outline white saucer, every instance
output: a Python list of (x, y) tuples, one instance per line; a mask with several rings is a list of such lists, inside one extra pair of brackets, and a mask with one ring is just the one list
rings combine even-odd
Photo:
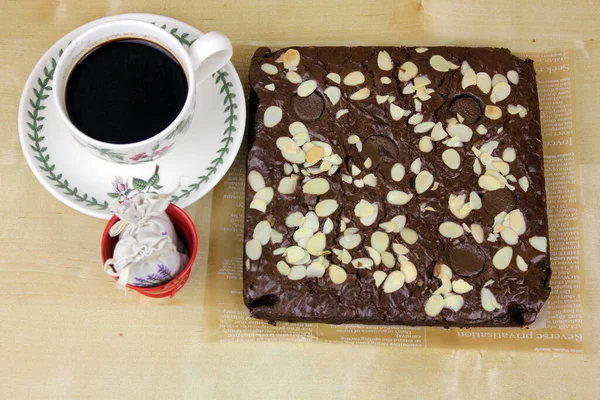
[(187, 46), (203, 33), (189, 25), (171, 18), (150, 14), (123, 14), (93, 21), (72, 31), (57, 42), (44, 54), (31, 73), (22, 94), (19, 109), (18, 123), (21, 145), (26, 159), (32, 171), (44, 187), (59, 200), (76, 210), (97, 218), (109, 219), (112, 215), (108, 204), (120, 196), (130, 196), (138, 191), (174, 192), (171, 201), (182, 207), (189, 206), (211, 190), (225, 174), (233, 162), (242, 142), (246, 120), (245, 99), (241, 82), (233, 66), (230, 62), (210, 79), (199, 85), (194, 119), (186, 135), (180, 138), (169, 153), (155, 161), (131, 166), (107, 162), (97, 158), (81, 147), (69, 133), (60, 118), (50, 93), (54, 68), (63, 49), (84, 30), (103, 22), (124, 19), (135, 19), (153, 23), (169, 31)]

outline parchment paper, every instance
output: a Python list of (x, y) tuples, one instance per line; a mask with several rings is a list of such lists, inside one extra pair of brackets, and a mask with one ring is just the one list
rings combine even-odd
[[(581, 241), (581, 213), (577, 135), (575, 127), (575, 94), (573, 53), (570, 49), (551, 53), (522, 55), (535, 60), (541, 112), (549, 220), (552, 276), (550, 297), (534, 325), (528, 329), (481, 328), (459, 329), (426, 328), (298, 323), (278, 323), (273, 326), (262, 320), (251, 319), (242, 299), (242, 292), (245, 162), (246, 146), (242, 148), (234, 164), (223, 180), (213, 189), (213, 194), (205, 308), (205, 340), (214, 342), (291, 341), (329, 342), (410, 347), (437, 347), (446, 348), (583, 353), (585, 348), (582, 308), (582, 287), (583, 273)], [(234, 63), (247, 91), (249, 62), (256, 46), (238, 46), (235, 50)]]

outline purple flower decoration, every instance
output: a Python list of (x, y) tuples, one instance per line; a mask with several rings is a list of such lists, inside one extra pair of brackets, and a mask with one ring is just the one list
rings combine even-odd
[(165, 231), (166, 232), (161, 232), (161, 236), (167, 236), (167, 232)]
[(118, 176), (114, 180), (113, 184), (113, 188), (115, 192), (121, 195), (124, 195), (127, 190), (129, 189), (127, 181), (123, 182), (123, 178)]

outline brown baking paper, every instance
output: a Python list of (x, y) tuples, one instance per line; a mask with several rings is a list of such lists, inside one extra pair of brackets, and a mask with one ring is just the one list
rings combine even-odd
[[(437, 328), (370, 326), (353, 324), (339, 325), (308, 323), (278, 323), (274, 326), (264, 321), (251, 318), (242, 300), (245, 165), (246, 149), (244, 145), (231, 169), (213, 191), (212, 214), (210, 234), (205, 311), (205, 340), (216, 342), (281, 341), (329, 342), (414, 347), (464, 348), (502, 350), (582, 353), (584, 349), (584, 337), (582, 307), (582, 288), (583, 272), (581, 242), (581, 208), (579, 186), (579, 166), (575, 116), (573, 51), (566, 50), (550, 53), (525, 55), (535, 60), (541, 112), (549, 220), (552, 275), (551, 282), (552, 292), (537, 321), (528, 329), (492, 328), (449, 329)], [(246, 89), (249, 63), (256, 46), (241, 46), (236, 49), (235, 64)]]

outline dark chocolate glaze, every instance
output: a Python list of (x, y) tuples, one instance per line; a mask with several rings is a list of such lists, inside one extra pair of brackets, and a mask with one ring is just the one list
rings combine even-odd
[[(286, 49), (274, 52), (262, 47), (255, 52), (250, 71), (250, 149), (247, 162), (248, 171), (257, 170), (276, 193), (265, 214), (248, 207), (254, 194), (249, 185), (246, 190), (245, 237), (250, 241), (256, 223), (268, 218), (273, 228), (284, 234), (282, 243), (263, 245), (261, 258), (244, 267), (244, 301), (253, 317), (271, 320), (435, 326), (521, 326), (531, 324), (550, 293), (550, 255), (533, 249), (528, 240), (533, 236), (548, 236), (543, 158), (539, 108), (533, 61), (516, 58), (507, 49), (438, 47), (419, 54), (411, 47), (307, 47), (297, 48), (302, 58), (296, 70), (303, 80), (314, 79), (319, 85), (311, 97), (298, 102), (295, 85), (286, 79), (283, 64), (275, 62)], [(419, 240), (410, 247), (408, 258), (417, 266), (418, 278), (395, 292), (387, 294), (374, 284), (373, 271), (393, 271), (381, 265), (368, 270), (344, 265), (349, 275), (343, 284), (334, 284), (327, 276), (291, 281), (276, 270), (276, 263), (283, 258), (272, 254), (275, 248), (295, 245), (292, 236), (296, 228), (286, 228), (285, 218), (294, 211), (313, 211), (317, 200), (335, 198), (341, 206), (331, 217), (335, 230), (327, 236), (327, 248), (339, 247), (339, 225), (343, 215), (352, 221), (347, 227), (357, 226), (364, 241), (350, 252), (354, 258), (367, 256), (365, 248), (379, 224), (401, 214), (407, 217), (407, 226), (418, 232)], [(375, 95), (395, 95), (395, 104), (414, 112), (413, 96), (401, 94), (404, 84), (397, 79), (398, 67), (409, 60), (416, 64), (420, 74), (427, 75), (435, 92), (430, 100), (423, 102), (424, 121), (445, 121), (463, 110), (465, 122), (474, 131), (472, 140), (457, 150), (463, 159), (459, 170), (451, 170), (442, 162), (441, 153), (448, 147), (435, 141), (433, 152), (422, 153), (417, 144), (423, 134), (415, 134), (406, 117), (396, 122), (390, 117), (388, 104), (377, 104)], [(285, 161), (275, 143), (278, 137), (289, 136), (288, 126), (299, 119), (307, 126), (311, 139), (329, 143), (345, 162), (334, 176), (320, 174), (330, 182), (331, 190), (320, 197), (302, 194), (301, 183), (292, 196), (277, 193)], [(499, 270), (492, 265), (493, 254), (506, 245), (503, 241), (477, 243), (469, 233), (452, 240), (438, 234), (438, 226), (445, 221), (483, 225), (485, 239), (492, 230), (494, 213), (520, 208), (528, 227), (512, 250), (530, 263), (527, 271), (518, 270), (514, 256), (507, 269)], [(500, 120), (492, 121), (483, 115), (483, 107), (492, 103), (475, 85), (462, 90), (460, 69), (440, 73), (430, 66), (429, 59), (436, 53), (459, 66), (465, 59), (475, 71), (506, 75), (509, 70), (517, 70), (520, 80), (507, 99), (496, 104), (504, 112)], [(517, 178), (526, 176), (531, 184), (526, 193), (514, 181), (515, 191), (487, 192), (479, 187), (472, 167), (475, 156), (470, 149), (496, 139), (500, 145), (493, 155), (500, 157), (505, 147), (516, 149), (516, 160), (510, 163), (510, 173)], [(446, 309), (433, 318), (424, 313), (424, 304), (442, 282), (433, 275), (433, 266), (440, 261), (454, 269), (454, 279), (463, 278), (475, 288), (462, 296), (466, 304), (457, 312)], [(478, 191), (484, 206), (460, 221), (448, 210), (448, 196)], [(430, 171), (440, 186), (417, 196), (414, 188), (415, 175), (407, 169), (415, 158), (421, 158), (424, 169)], [(352, 163), (360, 166), (364, 174), (373, 173), (378, 177), (377, 187), (357, 188), (341, 181), (341, 173), (349, 175)], [(363, 199), (376, 204), (379, 210), (377, 221), (367, 228), (354, 216), (354, 206)], [(343, 77), (356, 69), (364, 73), (366, 82), (356, 87), (335, 84), (325, 77), (331, 71)], [(492, 312), (485, 311), (481, 304), (481, 289), (488, 280), (495, 281), (489, 288), (503, 308)], [(411, 191), (417, 197), (404, 206), (389, 205), (385, 200), (389, 190)], [(283, 118), (274, 128), (265, 128), (262, 118), (265, 110), (273, 105), (283, 108)], [(383, 71), (376, 65), (379, 50), (388, 50), (394, 64), (393, 71)], [(406, 167), (406, 176), (400, 183), (390, 179), (390, 168), (396, 161)], [(338, 86), (342, 91), (342, 99), (333, 107), (323, 91), (329, 86)], [(507, 104), (520, 104), (529, 111), (524, 118), (507, 113)], [(372, 91), (368, 99), (360, 101), (349, 100), (350, 95), (364, 86)], [(361, 154), (346, 141), (351, 134), (358, 135), (365, 145)], [(278, 73), (270, 76), (261, 70), (262, 63), (277, 65)], [(474, 132), (480, 123), (488, 128), (487, 135)], [(371, 169), (361, 167), (367, 155), (373, 160)], [(390, 233), (390, 242), (403, 243), (399, 234)], [(336, 111), (348, 108), (349, 113), (336, 120)], [(420, 205), (425, 202), (436, 211), (421, 211)], [(383, 85), (380, 79), (384, 76), (392, 78), (392, 84)], [(333, 254), (328, 256), (334, 264), (342, 265)], [(274, 92), (264, 87), (274, 83)], [(321, 230), (325, 219), (319, 218)]]

